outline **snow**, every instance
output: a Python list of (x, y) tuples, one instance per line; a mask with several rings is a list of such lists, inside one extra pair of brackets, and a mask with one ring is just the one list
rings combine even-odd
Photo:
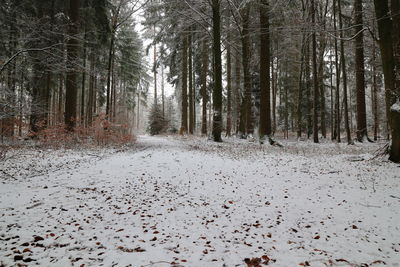
[[(29, 154), (7, 160), (0, 167), (10, 173), (13, 165), (21, 169), (1, 178), (0, 195), (0, 265), (10, 266), (20, 262), (18, 254), (26, 261), (45, 266), (172, 266), (215, 266), (243, 266), (245, 258), (269, 256), (271, 266), (296, 266), (308, 264), (312, 266), (360, 266), (364, 263), (373, 266), (400, 266), (400, 170), (398, 165), (373, 156), (380, 144), (364, 144), (349, 146), (343, 144), (279, 141), (285, 146), (281, 148), (234, 139), (229, 139), (219, 144), (199, 138), (148, 137), (141, 136), (135, 148), (117, 153), (101, 152), (99, 157), (93, 156), (93, 152), (54, 151)], [(46, 164), (33, 163), (38, 159)], [(34, 175), (30, 175), (31, 168), (36, 170)], [(59, 162), (70, 162), (64, 165)]]
[(399, 112), (400, 114), (400, 100), (397, 100), (397, 102), (391, 106), (391, 111), (395, 112)]

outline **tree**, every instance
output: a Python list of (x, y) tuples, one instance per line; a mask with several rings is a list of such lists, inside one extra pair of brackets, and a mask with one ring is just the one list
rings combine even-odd
[(249, 30), (250, 22), (250, 3), (247, 1), (241, 11), (242, 21), (241, 37), (242, 43), (242, 58), (244, 85), (244, 97), (242, 102), (240, 120), (241, 120), (239, 128), (239, 131), (242, 136), (252, 134), (252, 116), (251, 85), (250, 62), (250, 28)]
[(313, 101), (313, 138), (315, 143), (319, 143), (318, 130), (318, 116), (319, 92), (318, 83), (317, 70), (316, 51), (317, 47), (316, 40), (316, 34), (315, 13), (315, 5), (314, 0), (311, 0), (311, 20), (313, 29), (312, 36), (312, 59), (313, 81), (313, 86), (314, 90)]
[(213, 117), (213, 127), (212, 131), (214, 142), (222, 142), (221, 134), (222, 130), (222, 70), (221, 47), (221, 23), (220, 4), (220, 0), (212, 0), (212, 10), (213, 18), (212, 16), (213, 26), (213, 46), (214, 68), (214, 78), (213, 101), (213, 106), (214, 110)]
[(342, 78), (343, 82), (343, 93), (344, 113), (344, 117), (345, 125), (347, 140), (348, 144), (352, 144), (352, 143), (349, 120), (348, 101), (347, 84), (347, 80), (346, 59), (345, 54), (344, 39), (343, 28), (341, 2), (343, 0), (338, 0), (338, 15), (339, 19), (340, 39), (340, 46)]
[(400, 18), (391, 16), (399, 13), (400, 9), (398, 1), (391, 1), (391, 11), (390, 13), (388, 0), (381, 0), (383, 1), (374, 0), (379, 36), (379, 42), (383, 67), (384, 78), (385, 82), (386, 107), (392, 134), (392, 140), (389, 152), (391, 161), (400, 162), (400, 106), (399, 102), (400, 92), (400, 78), (397, 71), (400, 69), (400, 38), (397, 33), (400, 29)]
[(364, 58), (364, 54), (363, 17), (363, 13), (362, 0), (354, 0), (354, 6), (355, 20), (354, 18), (356, 35), (355, 40), (355, 69), (356, 77), (357, 115), (357, 138), (360, 143), (368, 139), (367, 128), (366, 108), (365, 97), (365, 73)]
[[(227, 107), (226, 136), (231, 136), (232, 126), (232, 51), (230, 41), (231, 43), (231, 35), (228, 31), (226, 47), (226, 57), (227, 85)], [(230, 18), (228, 18), (228, 22), (230, 25)]]
[(69, 11), (70, 20), (69, 29), (69, 39), (67, 43), (67, 66), (68, 70), (66, 78), (66, 90), (65, 113), (65, 119), (66, 129), (69, 131), (73, 131), (76, 124), (77, 112), (77, 78), (78, 74), (74, 65), (78, 58), (78, 49), (79, 43), (77, 39), (77, 35), (79, 32), (79, 27), (78, 23), (79, 19), (79, 14), (80, 0), (70, 0)]
[(207, 80), (209, 60), (208, 51), (207, 39), (205, 37), (202, 42), (202, 61), (201, 82), (201, 89), (200, 91), (202, 99), (202, 126), (201, 131), (202, 135), (207, 135), (207, 105), (208, 101), (207, 86)]
[(181, 95), (182, 100), (181, 109), (182, 107), (181, 116), (181, 126), (180, 133), (183, 134), (187, 133), (188, 129), (188, 98), (187, 94), (188, 66), (188, 37), (186, 34), (182, 34), (182, 79), (181, 83), (182, 89), (182, 97)]
[(269, 23), (269, 17), (268, 0), (260, 0), (260, 27), (261, 31), (260, 36), (260, 88), (261, 92), (260, 113), (260, 138), (264, 139), (266, 135), (269, 139), (272, 132), (271, 117), (271, 108), (270, 75), (270, 46)]
[(149, 125), (148, 132), (152, 135), (158, 135), (166, 132), (168, 124), (168, 122), (162, 113), (162, 108), (158, 103), (157, 105), (153, 104), (149, 116)]

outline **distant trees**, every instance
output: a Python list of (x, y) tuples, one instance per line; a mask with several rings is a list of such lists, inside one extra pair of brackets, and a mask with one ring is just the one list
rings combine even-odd
[[(265, 0), (184, 0), (154, 0), (150, 1), (132, 0), (70, 0), (66, 5), (57, 0), (36, 1), (18, 0), (5, 2), (0, 8), (1, 29), (0, 106), (1, 135), (6, 137), (22, 133), (23, 125), (30, 121), (30, 132), (36, 133), (47, 127), (63, 123), (71, 131), (77, 126), (89, 126), (97, 114), (104, 112), (110, 122), (140, 122), (140, 118), (132, 119), (133, 114), (138, 115), (149, 86), (149, 76), (143, 60), (142, 41), (134, 29), (135, 24), (133, 17), (140, 9), (144, 15), (144, 36), (152, 41), (147, 50), (153, 49), (154, 105), (161, 103), (163, 116), (168, 117), (163, 88), (164, 76), (175, 88), (174, 98), (178, 105), (181, 133), (209, 135), (216, 141), (222, 141), (222, 133), (235, 134), (243, 138), (254, 137), (261, 140), (282, 134), (285, 139), (294, 134), (299, 138), (312, 138), (315, 143), (328, 136), (340, 143), (345, 133), (347, 143), (353, 144), (353, 138), (361, 142), (368, 139), (369, 130), (374, 130), (374, 139), (391, 137), (391, 160), (398, 161), (399, 142), (397, 114), (399, 54), (399, 16), (399, 1), (374, 1), (375, 5), (363, 0), (346, 1), (338, 0), (303, 0), (276, 2)], [(380, 91), (383, 75), (385, 83), (385, 97)], [(387, 132), (383, 122), (387, 119), (389, 123)], [(26, 19), (30, 18), (32, 27), (28, 27)], [(382, 65), (375, 63), (381, 55)], [(374, 49), (377, 38), (380, 49)], [(157, 90), (161, 79), (161, 95)]]
[(0, 10), (0, 20), (2, 25), (8, 25), (0, 30), (0, 98), (1, 128), (2, 136), (7, 136), (29, 134), (34, 136), (44, 129), (58, 125), (65, 125), (68, 131), (73, 131), (77, 126), (82, 127), (90, 126), (96, 117), (103, 113), (107, 113), (109, 122), (133, 124), (136, 91), (141, 81), (148, 78), (143, 60), (142, 43), (134, 28), (133, 16), (142, 3), (138, 0), (115, 0), (111, 1), (99, 0), (71, 0), (66, 2), (55, 0), (34, 1), (28, 0), (18, 0), (16, 1), (3, 1)]
[[(300, 139), (305, 132), (308, 138), (313, 137), (314, 142), (319, 142), (321, 137), (326, 139), (330, 129), (331, 139), (341, 143), (344, 132), (350, 145), (355, 137), (359, 142), (368, 139), (368, 130), (373, 123), (377, 138), (385, 130), (377, 123), (380, 95), (377, 89), (381, 68), (372, 62), (376, 52), (372, 53), (374, 40), (370, 34), (364, 34), (367, 28), (374, 29), (376, 22), (372, 14), (372, 5), (359, 0), (353, 2), (338, 0), (301, 0), (284, 3), (273, 3), (267, 0), (193, 1), (161, 0), (152, 3), (157, 6), (157, 21), (163, 26), (157, 37), (171, 53), (163, 59), (162, 64), (170, 67), (169, 80), (177, 87), (176, 95), (179, 100), (181, 113), (181, 133), (192, 133), (193, 117), (196, 117), (195, 107), (201, 104), (201, 131), (203, 135), (211, 133), (215, 141), (221, 141), (218, 133), (225, 130), (228, 137), (232, 132), (244, 138), (254, 135), (264, 139), (282, 131), (287, 138), (292, 130)], [(221, 51), (227, 67), (220, 68), (218, 44), (222, 46)], [(149, 16), (147, 25), (153, 20)], [(252, 20), (257, 15), (260, 20)]]

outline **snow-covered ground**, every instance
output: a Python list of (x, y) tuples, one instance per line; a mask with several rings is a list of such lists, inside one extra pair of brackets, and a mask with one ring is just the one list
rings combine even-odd
[(233, 139), (219, 145), (201, 138), (144, 137), (139, 138), (137, 147), (122, 152), (98, 155), (83, 151), (59, 151), (25, 152), (0, 163), (0, 266), (12, 266), (20, 264), (47, 266), (243, 266), (245, 258), (262, 258), (272, 266), (400, 266), (400, 167), (381, 158), (373, 159), (373, 153), (379, 148), (379, 144), (340, 145), (329, 143), (317, 145), (307, 142), (283, 142), (284, 148), (265, 146)]

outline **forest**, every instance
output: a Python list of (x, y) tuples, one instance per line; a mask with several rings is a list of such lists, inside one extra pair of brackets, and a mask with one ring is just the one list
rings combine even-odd
[(399, 209), (400, 164), (400, 0), (24, 0), (0, 0), (0, 181), (0, 266), (249, 266), (396, 266), (400, 261)]

